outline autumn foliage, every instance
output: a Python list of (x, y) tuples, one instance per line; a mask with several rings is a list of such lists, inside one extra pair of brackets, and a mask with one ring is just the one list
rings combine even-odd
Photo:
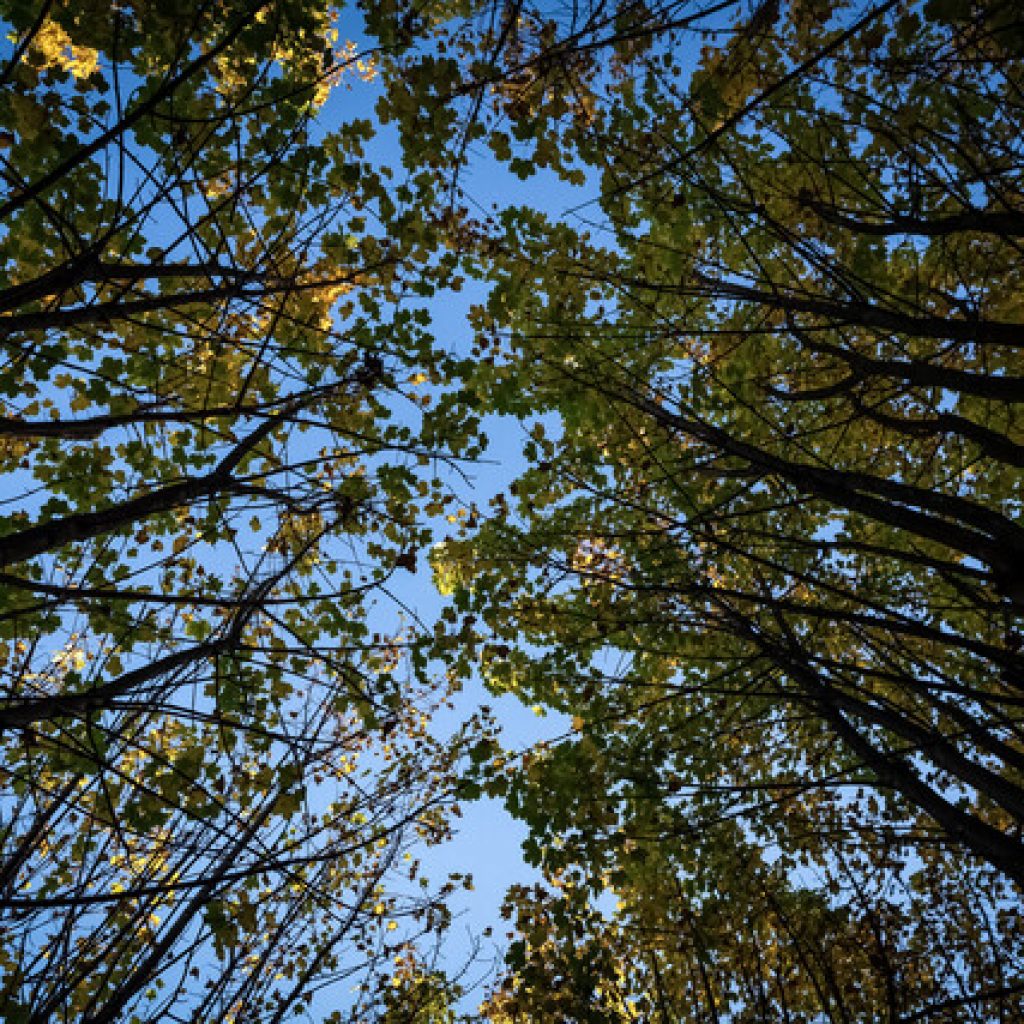
[[(360, 1021), (625, 1022), (1012, 1021), (1024, 1013), (1021, 894), (1024, 883), (1024, 584), (1021, 261), (1024, 28), (1015, 3), (972, 0), (724, 3), (376, 3), (345, 11), (298, 0), (7, 3), (0, 4), (8, 45), (0, 72), (0, 458), (5, 486), (0, 552), (0, 1015), (12, 1021)], [(422, 847), (446, 839), (462, 802), (496, 796), (530, 829), (524, 852), (538, 880), (509, 888), (502, 967), (461, 1003), (464, 957), (443, 943), (454, 884), (420, 879)], [(502, 750), (487, 708), (434, 725), (456, 691), (479, 683), (566, 719), (566, 736), (524, 751)], [(470, 488), (489, 430), (519, 431), (527, 468), (485, 501)], [(429, 568), (445, 603), (435, 622), (401, 608), (395, 586)], [(466, 346), (433, 328), (439, 308), (466, 308)]]

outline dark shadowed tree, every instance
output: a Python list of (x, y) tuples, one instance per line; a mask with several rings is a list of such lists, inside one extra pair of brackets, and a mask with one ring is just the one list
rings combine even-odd
[[(476, 316), (483, 351), (472, 378), (491, 410), (537, 420), (527, 447), (531, 469), (435, 555), (439, 581), (454, 595), (448, 648), (484, 670), (494, 685), (573, 716), (577, 736), (495, 783), (534, 830), (533, 856), (551, 872), (577, 870), (576, 888), (622, 893), (618, 970), (639, 969), (648, 1006), (658, 1005), (657, 974), (678, 973), (666, 1019), (774, 1019), (879, 1019), (991, 1019), (1020, 1012), (1015, 912), (1024, 878), (1024, 799), (1021, 478), (1021, 25), (1015, 4), (892, 3), (584, 7), (559, 15), (515, 4), (477, 35), (493, 66), (466, 63), (448, 95), (468, 137), (512, 156), (524, 177), (544, 167), (593, 186), (592, 200), (557, 219), (531, 209), (506, 210), (480, 247), (496, 286)], [(699, 946), (678, 936), (689, 914), (735, 923), (720, 930), (700, 924), (712, 970), (702, 997)], [(819, 943), (852, 951), (841, 969), (799, 959)], [(952, 929), (930, 911), (960, 898), (972, 894)], [(769, 946), (786, 950), (782, 966), (751, 967)], [(572, 909), (550, 931), (580, 942)], [(537, 938), (532, 969), (549, 969), (547, 947)], [(831, 970), (839, 993), (874, 992), (862, 1001), (821, 988)], [(785, 923), (805, 902), (807, 918), (795, 931)]]
[(429, 734), (429, 716), (445, 692), (405, 683), (405, 653), (417, 643), (412, 624), (372, 608), (395, 573), (413, 569), (425, 536), (416, 507), (444, 500), (441, 483), (421, 465), (441, 466), (467, 444), (454, 425), (423, 449), (415, 438), (425, 385), (446, 372), (408, 295), (424, 298), (443, 285), (452, 267), (431, 220), (432, 176), (388, 185), (387, 171), (367, 158), (375, 56), (338, 36), (346, 22), (325, 4), (300, 2), (76, 3), (2, 4), (10, 44), (0, 68), (0, 454), (5, 512), (0, 532), (0, 1011), (7, 1021), (282, 1020), (309, 1008), (323, 985), (343, 980), (329, 1006), (339, 1019), (372, 1013), (400, 945), (444, 926), (444, 905), (418, 886), (413, 847), (446, 834), (461, 734), (442, 745)]

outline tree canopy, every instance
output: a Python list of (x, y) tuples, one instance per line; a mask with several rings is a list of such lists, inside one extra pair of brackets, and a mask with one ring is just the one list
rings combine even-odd
[[(425, 537), (420, 506), (447, 500), (435, 466), (457, 458), (468, 441), (455, 425), (428, 442), (412, 428), (427, 399), (422, 385), (447, 371), (408, 295), (428, 296), (451, 271), (430, 221), (431, 179), (395, 180), (366, 153), (374, 131), (357, 87), (373, 76), (373, 57), (346, 43), (336, 13), (323, 4), (5, 4), (13, 47), (3, 67), (2, 395), (0, 434), (7, 511), (0, 532), (3, 774), (1, 1004), (8, 1020), (282, 1020), (307, 1006), (327, 980), (349, 978), (364, 989), (350, 1004), (373, 1003), (394, 967), (389, 949), (442, 926), (445, 906), (417, 886), (414, 847), (445, 835), (463, 736), (437, 741), (427, 727), (445, 687), (417, 688), (398, 673), (416, 624), (370, 614), (395, 573), (408, 572)], [(328, 123), (323, 104), (353, 84)]]
[[(1020, 1010), (1019, 892), (1022, 876), (1020, 454), (1019, 400), (1020, 26), (1010, 5), (886, 4), (739, 6), (702, 14), (688, 7), (632, 8), (613, 24), (543, 21), (532, 39), (530, 98), (498, 96), (491, 136), (559, 141), (553, 168), (597, 182), (598, 195), (566, 219), (523, 208), (504, 212), (479, 329), (499, 333), (510, 354), (500, 367), (478, 366), (472, 378), (494, 408), (535, 422), (529, 471), (494, 503), (494, 515), (437, 552), (438, 576), (483, 628), (475, 657), (495, 687), (571, 715), (575, 737), (531, 758), (512, 779), (484, 782), (532, 826), (531, 852), (555, 889), (512, 898), (522, 934), (498, 1008), (515, 1019), (993, 1019)], [(617, 912), (595, 918), (584, 897), (613, 891)], [(694, 27), (712, 44), (686, 48)]]
[[(11, 1021), (286, 1020), (451, 1022), (462, 1013), (460, 972), (440, 948), (453, 888), (419, 880), (419, 846), (446, 838), (461, 801), (498, 796), (531, 830), (524, 852), (541, 878), (509, 889), (507, 957), (476, 1016), (508, 1022), (1012, 1021), (1024, 1011), (1021, 892), (1024, 882), (1024, 583), (1021, 275), (1024, 25), (1013, 2), (660, 2), (371, 4), (347, 12), (302, 0), (22, 4), (0, 4), (11, 47), (0, 72), (0, 444), (7, 512), (0, 526), (0, 1008)], [(455, 729), (431, 725), (456, 689), (475, 679), (572, 722), (564, 739), (503, 752), (486, 706)], [(523, 426), (527, 469), (487, 502), (455, 504), (463, 470), (486, 450), (481, 422)], [(398, 614), (392, 585), (428, 563), (447, 604), (436, 623)], [(465, 351), (433, 332), (431, 310), (474, 281)], [(521, 178), (536, 200), (516, 205), (480, 184), (480, 173)], [(543, 201), (554, 180), (580, 198), (569, 211)]]

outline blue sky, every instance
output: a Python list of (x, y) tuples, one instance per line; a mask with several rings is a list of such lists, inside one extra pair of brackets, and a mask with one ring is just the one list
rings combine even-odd
[[(485, 980), (488, 965), (500, 951), (507, 926), (498, 913), (508, 884), (532, 879), (535, 873), (522, 861), (521, 844), (527, 833), (524, 826), (510, 817), (498, 801), (484, 798), (464, 806), (456, 837), (450, 843), (423, 851), (422, 860), (427, 875), (437, 884), (450, 872), (473, 875), (473, 890), (458, 888), (449, 902), (455, 921), (444, 950), (445, 965), (456, 970), (479, 942), (479, 961), (465, 976), (463, 984)], [(497, 163), (484, 146), (476, 146), (460, 179), (477, 216), (511, 205), (528, 204), (556, 219), (596, 194), (596, 187), (574, 187), (543, 171), (525, 182)], [(512, 751), (523, 750), (540, 740), (555, 740), (569, 732), (569, 720), (557, 714), (540, 715), (513, 697), (488, 694), (478, 677), (467, 680), (453, 710), (439, 716), (435, 726), (441, 731), (454, 727), (482, 704), (491, 706), (501, 727), (503, 746)], [(482, 425), (490, 443), (482, 459), (465, 468), (466, 480), (451, 482), (462, 504), (485, 507), (489, 498), (510, 484), (526, 466), (522, 451), (529, 427), (512, 418), (489, 417)], [(487, 288), (471, 281), (459, 292), (427, 302), (437, 347), (463, 356), (473, 345), (473, 332), (466, 315), (472, 305), (485, 299)], [(435, 620), (445, 601), (433, 586), (426, 557), (420, 557), (417, 573), (397, 573), (388, 587), (393, 597), (429, 626)], [(379, 82), (362, 82), (353, 76), (335, 88), (317, 119), (325, 131), (330, 131), (340, 119), (371, 116), (380, 91)], [(396, 169), (395, 182), (401, 181), (401, 152), (393, 125), (381, 128), (367, 147), (367, 159)], [(470, 1010), (480, 1001), (481, 989), (468, 993), (464, 1008)], [(437, 525), (438, 539), (450, 528), (442, 516)], [(381, 616), (393, 615), (396, 609), (380, 607)], [(493, 938), (481, 937), (487, 928), (493, 929)], [(409, 406), (395, 413), (408, 417)], [(356, 32), (348, 37), (365, 43)]]

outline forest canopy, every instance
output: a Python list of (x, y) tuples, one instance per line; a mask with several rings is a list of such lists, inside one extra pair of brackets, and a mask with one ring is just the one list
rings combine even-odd
[[(1022, 286), (1024, 21), (1013, 1), (815, 2), (370, 3), (347, 10), (305, 0), (4, 1), (0, 99), (0, 500), (0, 1016), (10, 1021), (402, 1021), (414, 1024), (1011, 1021), (1024, 1015), (1024, 607)], [(495, 797), (525, 826), (532, 881), (510, 879), (499, 963), (479, 990), (446, 934), (462, 873), (434, 882), (419, 867), (426, 847), (446, 841), (466, 803)], [(563, 738), (508, 750), (486, 702), (451, 723), (454, 695), (481, 686), (571, 723)], [(487, 495), (472, 488), (496, 430), (523, 436), (522, 457)], [(445, 309), (463, 318), (457, 339), (439, 327)]]

